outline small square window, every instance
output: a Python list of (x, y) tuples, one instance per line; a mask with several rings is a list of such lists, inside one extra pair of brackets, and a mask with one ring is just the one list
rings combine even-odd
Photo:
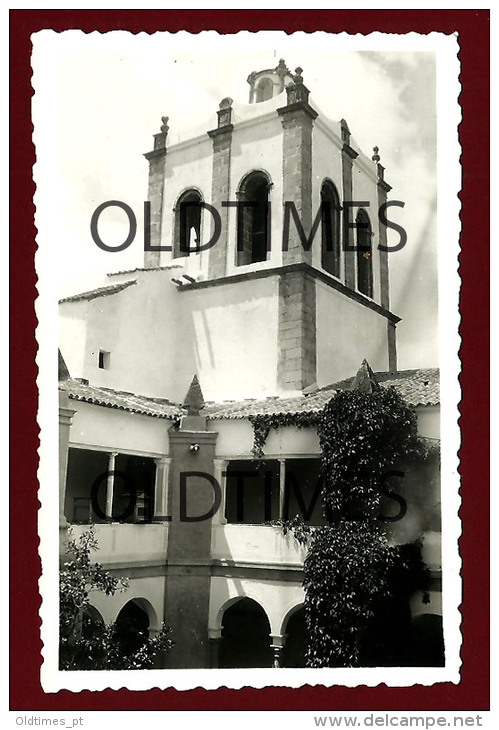
[(110, 352), (99, 350), (98, 357), (98, 368), (101, 369), (109, 369), (110, 367)]

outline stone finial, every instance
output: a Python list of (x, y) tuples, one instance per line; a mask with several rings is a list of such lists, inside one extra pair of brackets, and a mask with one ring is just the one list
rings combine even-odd
[(230, 125), (232, 120), (232, 108), (233, 100), (229, 97), (225, 97), (219, 104), (219, 109), (217, 113), (218, 117), (218, 127), (224, 127)]
[(371, 393), (380, 390), (380, 386), (373, 372), (366, 359), (364, 359), (358, 371), (349, 388), (351, 391), (356, 390), (363, 393)]
[[(304, 85), (302, 73), (303, 69), (300, 67), (296, 67), (292, 83), (286, 86), (287, 100), (287, 105), (289, 106), (297, 104), (308, 105), (309, 99), (309, 89)], [(317, 112), (314, 112), (315, 116), (317, 116)]]
[(161, 119), (162, 123), (160, 128), (160, 132), (154, 134), (154, 150), (163, 150), (166, 145), (166, 140), (168, 133), (169, 129), (168, 122), (170, 118), (166, 116), (162, 116)]
[(183, 407), (186, 408), (189, 416), (198, 416), (205, 404), (204, 399), (200, 385), (197, 376), (195, 375), (191, 383), (188, 391), (184, 400)]
[(284, 74), (289, 73), (289, 71), (286, 65), (285, 60), (281, 58), (276, 68), (276, 72), (280, 74)]
[(304, 83), (303, 82), (303, 78), (302, 74), (303, 72), (303, 68), (299, 67), (298, 66), (295, 70), (294, 82), (298, 84)]
[(350, 143), (350, 137), (351, 135), (349, 127), (346, 120), (345, 119), (341, 119), (340, 123), (341, 129), (341, 135), (343, 144), (349, 145)]
[(70, 374), (63, 356), (59, 348), (58, 355), (58, 378), (59, 382), (64, 381), (70, 379)]
[(379, 149), (376, 145), (373, 149), (374, 155), (373, 153), (372, 159), (376, 164), (377, 172), (378, 184), (386, 193), (390, 191), (391, 187), (385, 182), (384, 177), (385, 168), (381, 165), (380, 160)]

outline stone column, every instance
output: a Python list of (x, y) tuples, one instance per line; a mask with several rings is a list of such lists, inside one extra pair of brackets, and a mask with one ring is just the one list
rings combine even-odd
[[(303, 83), (302, 68), (297, 68), (293, 83), (287, 86), (287, 105), (276, 110), (281, 117), (283, 129), (283, 193), (284, 213), (287, 214), (286, 207), (291, 206), (297, 214), (306, 237), (310, 235), (312, 224), (312, 137), (313, 123), (318, 114), (308, 103), (309, 91)], [(312, 245), (308, 251), (304, 249), (297, 226), (292, 215), (289, 221), (289, 230), (282, 231), (286, 238), (282, 243), (283, 265), (301, 262), (312, 263)]]
[(113, 520), (113, 512), (114, 486), (114, 479), (115, 461), (118, 454), (117, 452), (109, 452), (108, 467), (108, 472), (106, 490), (106, 504), (105, 513), (111, 523)]
[(396, 372), (398, 367), (397, 362), (396, 334), (396, 322), (389, 320), (387, 322), (388, 352), (389, 368), (389, 372)]
[(219, 493), (213, 485), (215, 448), (217, 433), (207, 430), (206, 418), (198, 415), (188, 415), (183, 417), (180, 428), (171, 427), (169, 435), (171, 463), (168, 492), (168, 503), (171, 520), (169, 524), (167, 554), (167, 574), (165, 584), (165, 623), (171, 627), (179, 648), (168, 653), (167, 660), (170, 667), (181, 668), (207, 668), (210, 664), (210, 648), (208, 638), (208, 624), (211, 574), (211, 549), (212, 517)]
[[(290, 214), (289, 225), (283, 226), (282, 259), (283, 267), (292, 265), (292, 269), (284, 270), (279, 279), (279, 308), (278, 331), (279, 353), (277, 380), (282, 389), (301, 390), (315, 383), (316, 379), (316, 282), (306, 269), (312, 262), (313, 243), (305, 250), (297, 223)], [(309, 91), (303, 83), (302, 69), (297, 67), (293, 82), (286, 87), (287, 105), (276, 110), (281, 117), (283, 129), (283, 198), (285, 219), (291, 209), (296, 212), (304, 236), (308, 239), (311, 233), (313, 223), (312, 196), (312, 139), (313, 123), (318, 114), (308, 103)]]
[[(150, 206), (150, 245), (152, 249), (161, 247), (164, 186), (166, 155), (166, 140), (168, 133), (168, 117), (162, 117), (161, 131), (154, 135), (154, 149), (143, 156), (149, 161), (148, 199)], [(161, 265), (161, 250), (144, 250), (144, 268), (153, 268)], [(171, 246), (171, 241), (166, 244)], [(143, 225), (147, 225), (146, 219)]]
[(294, 390), (301, 390), (316, 383), (316, 281), (309, 271), (301, 270), (282, 271), (279, 278), (278, 335), (279, 351), (277, 369), (277, 379), (278, 385), (285, 389)]
[[(213, 141), (212, 176), (212, 197), (211, 204), (220, 216), (221, 220), (221, 229), (219, 238), (209, 250), (208, 271), (208, 278), (213, 279), (225, 276), (227, 265), (228, 233), (228, 225), (229, 207), (223, 205), (230, 200), (230, 179), (232, 134), (233, 130), (232, 117), (232, 99), (226, 98), (220, 102), (218, 113), (218, 128), (207, 132)], [(216, 232), (212, 220), (212, 226), (211, 237)]]
[(214, 458), (214, 476), (220, 486), (221, 492), (221, 503), (219, 508), (213, 518), (213, 524), (227, 524), (227, 520), (225, 516), (226, 496), (226, 472), (228, 465), (228, 460), (218, 458)]
[(68, 524), (65, 514), (65, 503), (69, 441), (70, 429), (72, 421), (72, 417), (77, 412), (69, 407), (69, 397), (67, 393), (63, 391), (59, 391), (59, 525), (60, 529), (66, 528)]
[(272, 640), (271, 646), (273, 653), (273, 668), (281, 668), (281, 659), (282, 651), (284, 647), (285, 643), (286, 635), (271, 635), (270, 636)]
[(221, 640), (221, 629), (208, 629), (209, 640), (210, 658), (210, 668), (215, 669), (219, 668), (219, 660)]
[[(380, 302), (382, 307), (388, 310), (390, 305), (389, 290), (389, 270), (388, 257), (389, 253), (386, 249), (387, 243), (387, 226), (379, 218), (379, 246), (380, 276)], [(377, 199), (378, 209), (387, 202), (387, 196), (392, 187), (384, 180), (384, 172), (385, 168), (380, 164), (379, 149), (374, 147), (373, 161), (377, 163), (377, 175), (378, 179), (377, 188)], [(391, 372), (397, 371), (396, 325), (396, 321), (388, 319), (387, 324), (388, 356), (389, 368)]]
[(168, 521), (172, 518), (168, 516), (168, 506), (167, 502), (168, 490), (168, 478), (171, 459), (167, 457), (161, 457), (155, 460), (156, 467), (155, 484), (154, 509), (154, 516), (153, 521)]
[(353, 198), (353, 181), (352, 177), (353, 161), (359, 154), (350, 146), (350, 131), (346, 120), (342, 119), (340, 123), (341, 125), (341, 133), (343, 145), (342, 150), (342, 172), (343, 194), (344, 203), (343, 210), (343, 238), (345, 285), (352, 289), (356, 289), (356, 251), (349, 249), (354, 249), (356, 245), (356, 241), (353, 228), (354, 216), (354, 212), (352, 206), (348, 204)]
[(286, 463), (285, 459), (279, 459), (279, 519), (284, 521), (285, 490), (286, 468)]
[[(380, 272), (380, 302), (382, 307), (388, 310), (390, 305), (389, 296), (389, 280), (388, 257), (388, 251), (385, 250), (387, 245), (387, 226), (379, 218), (379, 239), (378, 243), (381, 248), (379, 248)], [(377, 201), (378, 209), (387, 202), (387, 195), (391, 188), (384, 180), (384, 168), (380, 163), (379, 150), (376, 146), (374, 149), (373, 161), (377, 163), (377, 175), (378, 179), (377, 188)]]

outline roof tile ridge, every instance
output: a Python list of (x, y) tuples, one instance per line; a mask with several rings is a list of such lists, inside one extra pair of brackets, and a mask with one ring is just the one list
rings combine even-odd
[(109, 284), (62, 298), (59, 300), (59, 304), (73, 301), (77, 301), (85, 299), (91, 299), (110, 294), (118, 293), (122, 290), (138, 283), (137, 279), (124, 282), (119, 282), (115, 284)]

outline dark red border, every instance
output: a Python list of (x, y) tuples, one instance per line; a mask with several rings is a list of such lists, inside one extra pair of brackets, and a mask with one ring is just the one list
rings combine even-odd
[[(17, 10), (11, 12), (11, 203), (11, 514), (11, 709), (18, 711), (51, 710), (291, 710), (486, 710), (489, 706), (489, 615), (487, 587), (489, 583), (488, 501), (489, 305), (488, 294), (489, 124), (489, 10), (296, 10), (292, 11), (178, 10)], [(33, 302), (35, 298), (33, 196), (34, 186), (30, 175), (35, 153), (31, 142), (30, 99), (30, 34), (44, 27), (60, 31), (70, 28), (105, 31), (115, 29), (137, 31), (215, 29), (227, 33), (248, 30), (270, 29), (366, 33), (377, 30), (388, 32), (458, 32), (461, 49), (463, 122), (460, 128), (463, 170), (463, 220), (461, 270), (463, 281), (461, 297), (462, 326), (463, 398), (461, 406), (463, 438), (461, 460), (463, 506), (461, 512), (464, 527), (461, 543), (464, 588), (463, 619), (462, 680), (459, 685), (443, 684), (430, 687), (392, 688), (304, 688), (293, 690), (282, 688), (178, 692), (174, 690), (140, 692), (120, 691), (44, 694), (39, 683), (40, 649), (37, 581), (40, 571), (36, 525), (37, 507), (37, 404)]]

